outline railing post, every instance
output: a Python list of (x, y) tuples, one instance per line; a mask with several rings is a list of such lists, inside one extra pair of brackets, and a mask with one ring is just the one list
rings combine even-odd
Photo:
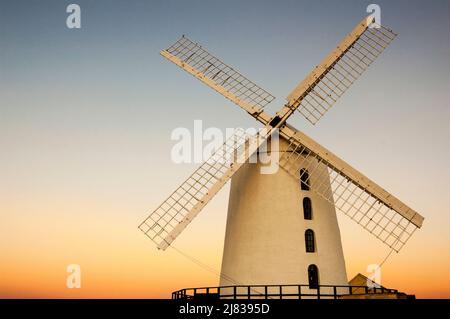
[(248, 298), (249, 300), (250, 298), (250, 286), (248, 286), (247, 288), (248, 292), (247, 290)]
[(233, 285), (233, 295), (235, 300), (236, 298), (236, 290), (237, 290), (235, 285), (234, 287)]
[(302, 297), (301, 289), (301, 285), (298, 285), (298, 294), (300, 300)]
[(279, 296), (281, 300), (282, 298), (282, 287), (280, 284), (279, 289)]
[(333, 286), (333, 291), (334, 299), (337, 299), (337, 287), (335, 286)]
[(265, 289), (265, 299), (268, 299), (268, 288), (266, 284)]
[(317, 288), (317, 299), (320, 299), (320, 285), (318, 285)]
[[(368, 288), (369, 287), (365, 286), (365, 294), (368, 294)], [(376, 293), (376, 289), (375, 287), (375, 291)]]

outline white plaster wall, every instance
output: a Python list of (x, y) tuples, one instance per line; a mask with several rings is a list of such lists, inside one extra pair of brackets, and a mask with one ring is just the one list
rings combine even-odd
[[(268, 175), (260, 174), (260, 163), (256, 164), (246, 164), (232, 177), (221, 273), (233, 280), (228, 280), (222, 277), (220, 281), (220, 286), (242, 284), (252, 285), (261, 284), (308, 284), (307, 269), (310, 264), (317, 264), (319, 271), (319, 284), (348, 285), (340, 234), (334, 206), (312, 191), (302, 191), (299, 181), (280, 168), (277, 173)], [(311, 229), (315, 232), (316, 252), (306, 254), (304, 235), (305, 229)], [(304, 220), (302, 200), (305, 196), (310, 197), (312, 202), (313, 218), (309, 220)], [(317, 176), (310, 175), (311, 184), (325, 181), (317, 181)], [(286, 142), (281, 141), (281, 152), (286, 146)], [(325, 182), (329, 184), (328, 174), (324, 174), (326, 177)]]

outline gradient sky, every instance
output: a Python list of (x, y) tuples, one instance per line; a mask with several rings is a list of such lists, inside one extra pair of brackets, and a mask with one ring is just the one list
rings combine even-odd
[[(170, 132), (178, 126), (192, 128), (194, 119), (203, 119), (205, 127), (255, 126), (255, 121), (236, 106), (159, 56), (159, 52), (184, 33), (276, 96), (268, 111), (275, 112), (293, 88), (366, 14), (367, 1), (58, 1), (0, 1), (0, 297), (140, 297), (147, 298), (170, 297), (170, 292), (184, 287), (218, 285), (218, 275), (194, 264), (173, 250), (161, 252), (137, 229), (138, 225), (197, 165), (177, 165), (170, 161)], [(399, 254), (393, 254), (382, 268), (382, 284), (422, 297), (450, 297), (450, 193), (450, 95), (450, 1), (377, 1), (382, 11), (382, 23), (400, 34), (394, 42), (315, 127), (297, 115), (291, 122), (425, 216), (425, 223)], [(216, 269), (220, 268), (228, 195), (228, 185), (177, 240), (175, 246)], [(344, 217), (339, 216), (349, 277), (366, 271), (367, 264), (380, 263), (388, 252), (387, 248)], [(80, 4), (82, 12), (82, 29), (72, 31), (66, 27), (66, 6), (72, 2)], [(73, 263), (80, 264), (82, 272), (82, 289), (66, 289), (66, 266)]]

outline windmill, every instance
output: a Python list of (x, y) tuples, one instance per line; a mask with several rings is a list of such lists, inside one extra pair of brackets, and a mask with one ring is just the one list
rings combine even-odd
[[(220, 189), (231, 179), (231, 183), (220, 285), (225, 286), (241, 283), (245, 285), (307, 283), (310, 290), (322, 285), (348, 285), (336, 210), (342, 212), (397, 253), (402, 248), (417, 228), (421, 227), (425, 218), (318, 143), (286, 122), (297, 111), (313, 124), (317, 123), (351, 85), (383, 51), (397, 35), (391, 30), (375, 23), (373, 17), (369, 16), (361, 21), (339, 44), (287, 97), (287, 103), (272, 117), (263, 108), (275, 99), (272, 95), (186, 37), (182, 37), (166, 50), (161, 51), (161, 55), (177, 65), (240, 107), (262, 124), (263, 128), (254, 137), (239, 131), (221, 147), (184, 182), (154, 211), (138, 226), (160, 249), (165, 250), (200, 212)], [(280, 135), (279, 158), (280, 169), (274, 174), (259, 174), (261, 163), (252, 164), (247, 161), (258, 149), (276, 133)]]

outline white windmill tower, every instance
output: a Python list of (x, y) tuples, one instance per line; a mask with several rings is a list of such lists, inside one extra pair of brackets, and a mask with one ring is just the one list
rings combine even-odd
[[(341, 42), (287, 97), (287, 102), (273, 118), (262, 109), (273, 100), (273, 96), (184, 36), (166, 50), (161, 51), (161, 55), (182, 68), (239, 106), (265, 126), (255, 137), (239, 131), (220, 148), (165, 200), (139, 227), (161, 249), (166, 249), (221, 188), (231, 179), (231, 186), (220, 285), (229, 286), (237, 283), (247, 285), (274, 284), (306, 284), (312, 289), (325, 285), (344, 286), (348, 284), (336, 212), (341, 211), (395, 251), (399, 251), (417, 228), (422, 227), (423, 217), (311, 138), (285, 122), (296, 110), (314, 125), (397, 35), (389, 29), (375, 24), (370, 16), (361, 21)], [(279, 158), (280, 169), (274, 174), (260, 174), (261, 163), (250, 164), (246, 160), (276, 133), (280, 135)]]

